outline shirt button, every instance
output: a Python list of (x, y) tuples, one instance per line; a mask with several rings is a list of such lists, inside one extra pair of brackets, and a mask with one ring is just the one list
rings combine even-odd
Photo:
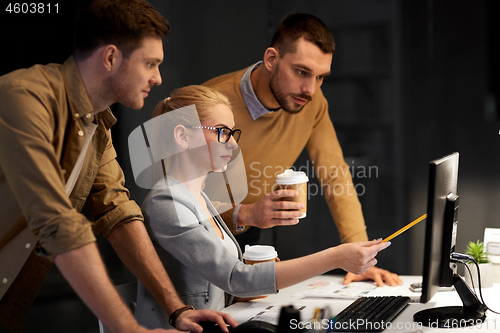
[(84, 135), (84, 133), (81, 129), (79, 132), (78, 130), (78, 136), (80, 136), (80, 137)]
[(84, 116), (87, 118), (91, 118), (92, 114), (91, 116), (91, 113), (88, 113)]
[(74, 116), (75, 118), (79, 118), (80, 115), (77, 113), (75, 113)]
[(7, 278), (3, 278), (2, 282), (5, 284), (9, 281), (8, 280)]

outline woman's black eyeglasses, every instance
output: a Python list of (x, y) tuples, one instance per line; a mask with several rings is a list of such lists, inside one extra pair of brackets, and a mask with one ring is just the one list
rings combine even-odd
[(196, 128), (214, 130), (218, 131), (218, 141), (221, 143), (227, 143), (230, 139), (232, 135), (237, 143), (238, 142), (241, 135), (241, 130), (237, 129), (231, 130), (230, 128), (226, 127), (214, 127), (194, 126), (187, 126), (185, 127)]

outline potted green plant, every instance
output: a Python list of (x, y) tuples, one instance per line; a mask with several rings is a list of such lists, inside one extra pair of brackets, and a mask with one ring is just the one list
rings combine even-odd
[[(478, 240), (475, 242), (470, 241), (467, 245), (467, 248), (465, 252), (467, 254), (474, 258), (474, 259), (478, 264), (480, 272), (481, 282), (481, 288), (488, 288), (493, 286), (493, 281), (492, 266), (488, 258), (488, 254), (485, 250), (484, 243)], [(465, 275), (465, 279), (468, 284), (472, 287), (471, 280), (471, 274), (473, 278), (474, 283), (474, 287), (478, 288), (479, 286), (477, 274), (477, 270), (476, 265), (472, 262), (468, 262), (467, 264), (471, 272), (470, 275), (466, 268)]]

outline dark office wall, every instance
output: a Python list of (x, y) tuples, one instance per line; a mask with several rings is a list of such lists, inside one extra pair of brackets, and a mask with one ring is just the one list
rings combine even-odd
[[(405, 161), (409, 193), (410, 215), (416, 218), (426, 210), (427, 190), (427, 162), (455, 151), (460, 153), (459, 181), (458, 190), (460, 202), (457, 251), (464, 251), (468, 240), (482, 240), (485, 227), (500, 227), (498, 217), (498, 193), (500, 156), (498, 150), (500, 141), (498, 114), (492, 103), (491, 82), (498, 82), (499, 78), (491, 75), (491, 64), (498, 61), (491, 58), (490, 47), (493, 40), (498, 41), (498, 32), (491, 29), (487, 14), (493, 12), (493, 2), (485, 1), (474, 2), (464, 1), (445, 2), (433, 1), (429, 2), (405, 2), (404, 13), (406, 22), (404, 36), (405, 96), (404, 119), (405, 129), (403, 138), (406, 143)], [(413, 229), (410, 245), (412, 262), (411, 273), (422, 274), (422, 249), (425, 229), (422, 225)]]

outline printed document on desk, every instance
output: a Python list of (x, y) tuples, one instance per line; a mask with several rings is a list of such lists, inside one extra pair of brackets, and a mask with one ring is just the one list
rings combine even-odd
[(338, 282), (324, 281), (318, 281), (308, 285), (309, 288), (296, 294), (293, 296), (305, 298), (326, 298), (349, 299), (355, 299), (362, 296), (370, 296), (370, 293), (378, 287), (375, 282), (353, 282), (348, 285), (344, 285)]
[[(281, 308), (285, 305), (284, 304), (276, 303), (252, 302), (247, 302), (245, 308), (232, 315), (234, 319), (241, 323), (251, 320), (255, 320), (264, 321), (276, 325), (278, 325)], [(311, 305), (306, 305), (294, 302), (290, 302), (290, 303), (286, 305), (292, 305), (295, 309), (299, 310), (301, 320), (312, 318), (314, 313), (315, 307)]]

